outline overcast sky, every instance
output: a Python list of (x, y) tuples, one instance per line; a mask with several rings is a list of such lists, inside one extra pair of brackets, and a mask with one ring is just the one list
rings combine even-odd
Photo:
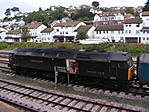
[(92, 1), (98, 1), (101, 7), (106, 7), (123, 6), (135, 6), (133, 7), (140, 6), (144, 6), (144, 4), (148, 1), (146, 0), (0, 0), (0, 18), (2, 18), (4, 13), (7, 8), (18, 7), (20, 8), (20, 11), (24, 12), (28, 12), (36, 10), (38, 10), (40, 6), (42, 9), (46, 9), (50, 7), (50, 6), (57, 5), (55, 6), (59, 5), (67, 7), (71, 5), (76, 6), (85, 4), (87, 5), (91, 5)]

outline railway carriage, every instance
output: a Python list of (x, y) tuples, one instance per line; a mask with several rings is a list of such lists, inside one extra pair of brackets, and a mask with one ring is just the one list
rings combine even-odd
[(143, 54), (141, 55), (137, 58), (137, 70), (138, 78), (140, 85), (146, 85), (144, 84), (149, 85), (149, 54)]

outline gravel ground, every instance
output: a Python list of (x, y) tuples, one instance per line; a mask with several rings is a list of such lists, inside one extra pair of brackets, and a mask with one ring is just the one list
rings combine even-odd
[(149, 102), (148, 97), (143, 99), (148, 99), (146, 100), (140, 100), (140, 98), (136, 98), (132, 99), (120, 97), (121, 96), (123, 96), (123, 94), (112, 96), (108, 94), (110, 92), (108, 91), (104, 92), (104, 93), (101, 91), (91, 90), (95, 92), (94, 93), (87, 89), (82, 89), (79, 87), (80, 88), (74, 87), (69, 86), (71, 87), (69, 87), (63, 86), (59, 84), (60, 85), (55, 86), (54, 83), (46, 81), (37, 80), (36, 78), (34, 79), (29, 78), (25, 77), (22, 77), (14, 75), (13, 76), (7, 73), (2, 73), (1, 71), (0, 76), (0, 78), (3, 79), (12, 80), (25, 84), (34, 86), (39, 87), (46, 88), (44, 89), (56, 90), (64, 93), (75, 94), (83, 96), (86, 96), (92, 98), (99, 99), (109, 102), (115, 102), (126, 105), (129, 104), (127, 105), (132, 105), (132, 106), (145, 108), (145, 110), (149, 110)]
[(24, 112), (20, 110), (19, 110), (12, 106), (0, 101), (0, 112)]

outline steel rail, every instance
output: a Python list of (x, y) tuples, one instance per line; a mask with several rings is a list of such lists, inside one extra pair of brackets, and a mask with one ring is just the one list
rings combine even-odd
[[(0, 78), (0, 82), (7, 83), (10, 85), (13, 85), (18, 86), (22, 88), (33, 90), (39, 92), (41, 92), (45, 94), (50, 94), (55, 96), (62, 97), (70, 99), (79, 101), (89, 103), (96, 105), (104, 106), (117, 109), (122, 110), (124, 110), (134, 112), (141, 112), (133, 109), (130, 109), (126, 108), (113, 105), (100, 103), (100, 102), (91, 101), (84, 99), (79, 99), (75, 97), (67, 96), (69, 95), (64, 95), (52, 92), (40, 90), (36, 88), (31, 87), (19, 84), (10, 82), (9, 81), (5, 81), (1, 79)], [(65, 106), (66, 107), (77, 110), (82, 111), (89, 112), (89, 111), (81, 109), (76, 107), (72, 107), (68, 105), (62, 104), (56, 103), (58, 102), (48, 101), (42, 98), (38, 98), (31, 95), (27, 95), (30, 97), (32, 97), (46, 102), (53, 103), (57, 105)], [(9, 91), (15, 92), (14, 90), (10, 90), (6, 88), (3, 89), (5, 89)], [(26, 95), (27, 94), (23, 93), (18, 92), (18, 94)], [(2, 88), (4, 87), (0, 87)]]

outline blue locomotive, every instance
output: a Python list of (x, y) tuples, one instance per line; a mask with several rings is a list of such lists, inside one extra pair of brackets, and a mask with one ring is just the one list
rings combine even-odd
[(143, 54), (139, 56), (137, 60), (137, 74), (140, 85), (146, 85), (144, 84), (149, 85), (149, 54)]

